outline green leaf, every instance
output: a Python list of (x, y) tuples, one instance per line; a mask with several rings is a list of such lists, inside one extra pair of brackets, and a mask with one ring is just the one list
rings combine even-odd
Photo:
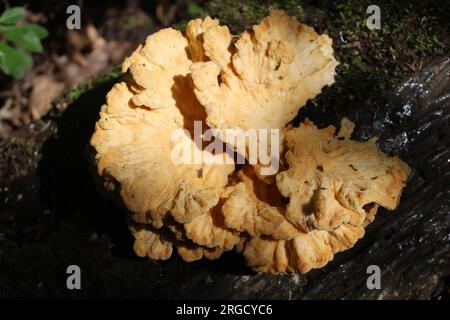
[(194, 16), (201, 13), (202, 11), (202, 10), (197, 4), (193, 3), (189, 3), (188, 6), (187, 10), (190, 15)]
[(32, 23), (28, 23), (20, 26), (21, 27), (25, 30), (29, 32), (32, 32), (40, 39), (46, 38), (49, 34), (48, 30), (45, 28), (39, 25)]
[(49, 33), (48, 33), (47, 29), (43, 27), (36, 24), (30, 23), (26, 23), (21, 25), (13, 26), (4, 26), (0, 25), (0, 32), (6, 33), (7, 32), (21, 32), (32, 33), (36, 35), (39, 39), (42, 39), (48, 36)]
[(0, 24), (13, 24), (17, 22), (19, 20), (24, 17), (25, 13), (25, 9), (22, 7), (12, 7), (14, 8), (7, 9), (0, 17)]
[(24, 48), (33, 52), (41, 53), (43, 50), (40, 40), (48, 35), (48, 31), (44, 28), (35, 24), (25, 24), (17, 26), (0, 26), (0, 30), (4, 35), (5, 39), (14, 42), (18, 44)]
[(0, 68), (5, 74), (13, 76), (17, 79), (21, 78), (27, 69), (31, 68), (33, 64), (32, 57), (27, 53), (21, 50), (13, 48), (3, 43), (0, 43)]

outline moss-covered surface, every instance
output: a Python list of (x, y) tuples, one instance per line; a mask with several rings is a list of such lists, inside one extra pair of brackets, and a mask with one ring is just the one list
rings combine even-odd
[[(107, 91), (120, 77), (119, 69), (115, 68), (98, 78), (89, 80), (70, 91), (55, 103), (55, 108), (43, 119), (0, 145), (0, 275), (0, 297), (65, 297), (70, 298), (103, 297), (146, 297), (155, 298), (194, 297), (205, 298), (204, 292), (212, 293), (207, 297), (288, 297), (287, 287), (296, 289), (298, 298), (326, 277), (345, 279), (351, 273), (339, 273), (341, 260), (347, 269), (361, 262), (370, 262), (371, 256), (363, 255), (372, 240), (369, 235), (355, 249), (342, 255), (325, 269), (330, 272), (316, 271), (290, 284), (290, 278), (254, 276), (248, 278), (253, 285), (242, 285), (242, 279), (250, 274), (243, 266), (242, 260), (231, 254), (216, 262), (181, 263), (176, 257), (166, 262), (156, 262), (136, 258), (131, 250), (132, 241), (126, 226), (123, 211), (99, 196), (92, 178), (88, 172), (88, 162), (85, 153), (100, 107), (104, 102)], [(322, 33), (332, 36), (336, 56), (340, 63), (335, 83), (301, 111), (297, 121), (306, 116), (323, 125), (339, 122), (343, 114), (358, 122), (359, 137), (365, 138), (365, 125), (369, 126), (373, 113), (386, 104), (387, 92), (401, 80), (433, 58), (450, 53), (449, 5), (430, 1), (413, 1), (406, 5), (396, 1), (378, 1), (382, 14), (381, 21), (382, 29), (370, 31), (365, 27), (366, 11), (369, 1), (354, 0), (343, 3), (339, 1), (300, 1), (212, 0), (194, 14), (216, 16), (236, 33), (249, 27), (265, 15), (270, 7), (282, 8)], [(83, 290), (74, 292), (65, 288), (65, 268), (70, 264), (79, 264), (83, 272)], [(404, 296), (430, 297), (437, 292), (405, 292)], [(345, 292), (338, 292), (342, 288), (333, 288), (328, 296), (353, 296)], [(344, 257), (359, 253), (359, 260), (354, 264)], [(421, 244), (405, 234), (405, 241), (412, 239), (411, 249)], [(283, 290), (271, 291), (274, 283), (282, 283)], [(391, 230), (395, 239), (404, 239), (395, 234), (396, 225)], [(438, 212), (439, 208), (430, 207), (426, 212)], [(397, 255), (395, 251), (389, 251), (393, 260)], [(369, 117), (363, 112), (352, 112), (365, 108)], [(389, 248), (396, 247), (386, 239)], [(360, 287), (348, 288), (364, 292)], [(401, 225), (401, 215), (396, 222)], [(431, 188), (428, 197), (434, 194)]]
[(78, 98), (84, 93), (92, 89), (97, 86), (101, 85), (104, 83), (111, 82), (112, 80), (116, 81), (118, 77), (122, 74), (120, 65), (110, 69), (104, 72), (97, 77), (91, 78), (84, 81), (83, 82), (67, 92), (55, 105), (58, 109), (65, 108), (65, 105), (70, 104)]

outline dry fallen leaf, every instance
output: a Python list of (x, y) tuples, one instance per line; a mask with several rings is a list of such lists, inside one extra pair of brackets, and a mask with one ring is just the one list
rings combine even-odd
[(50, 110), (52, 100), (60, 94), (61, 94), (65, 87), (64, 83), (56, 80), (54, 78), (51, 74), (47, 74), (34, 77), (32, 81), (32, 90), (30, 96), (29, 105), (29, 109), (32, 115), (33, 119), (39, 119)]
[(54, 60), (59, 70), (58, 76), (66, 83), (67, 87), (72, 87), (78, 84), (86, 78), (97, 74), (111, 65), (122, 59), (124, 54), (129, 50), (129, 44), (125, 43), (119, 46), (113, 41), (108, 41), (100, 35), (94, 25), (89, 24), (82, 30), (68, 30), (66, 36), (69, 55), (55, 56)]

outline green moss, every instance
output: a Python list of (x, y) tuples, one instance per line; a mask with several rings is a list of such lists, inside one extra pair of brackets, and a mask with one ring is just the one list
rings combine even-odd
[(128, 30), (139, 28), (148, 28), (152, 25), (152, 21), (147, 15), (141, 14), (142, 15), (135, 14), (131, 14), (133, 15), (128, 15), (122, 16), (119, 20), (120, 23), (122, 28)]
[(184, 20), (182, 21), (181, 21), (172, 25), (171, 27), (177, 30), (184, 32), (186, 28), (187, 23), (188, 22)]
[(391, 0), (378, 2), (381, 12), (381, 30), (369, 30), (366, 26), (366, 19), (370, 16), (366, 12), (367, 7), (372, 3), (362, 0), (351, 0), (334, 5), (334, 1), (326, 1), (314, 11), (326, 12), (326, 17), (318, 27), (332, 37), (336, 56), (341, 65), (336, 69), (338, 74), (335, 85), (328, 91), (328, 95), (319, 97), (319, 104), (334, 105), (338, 108), (345, 108), (346, 104), (350, 109), (352, 104), (367, 105), (383, 105), (386, 101), (386, 93), (408, 75), (419, 69), (425, 61), (443, 54), (450, 54), (449, 44), (450, 34), (448, 15), (450, 11), (449, 5), (426, 0), (418, 1), (412, 1), (408, 4)]
[(269, 0), (269, 1), (248, 0), (242, 1), (232, 1), (212, 0), (207, 2), (203, 15), (209, 14), (211, 16), (219, 18), (222, 24), (227, 24), (234, 34), (246, 29), (250, 29), (252, 25), (256, 24), (265, 16), (266, 16), (270, 8), (278, 8), (283, 9), (290, 13), (290, 15), (295, 16), (300, 20), (304, 17), (304, 12), (303, 8), (299, 2), (294, 0), (282, 1)]
[[(440, 4), (430, 1), (413, 1), (407, 4), (396, 1), (383, 1), (379, 4), (381, 11), (381, 30), (369, 30), (365, 26), (365, 20), (368, 16), (365, 11), (368, 5), (368, 1), (355, 0), (342, 3), (331, 9), (329, 13), (328, 25), (331, 37), (338, 38), (341, 34), (351, 43), (360, 45), (359, 51), (372, 60), (372, 72), (378, 72), (382, 69), (389, 69), (389, 82), (396, 83), (402, 75), (419, 65), (422, 57), (446, 54), (450, 52), (448, 44), (449, 40), (448, 22), (444, 22), (450, 8), (445, 9), (445, 5)], [(352, 64), (352, 59), (347, 48), (352, 46), (341, 44), (339, 40), (336, 44), (343, 50), (339, 58), (357, 68), (361, 67), (358, 63)]]
[(91, 90), (94, 87), (102, 84), (103, 83), (108, 82), (116, 78), (118, 78), (121, 74), (121, 66), (116, 66), (107, 70), (97, 77), (87, 79), (80, 84), (69, 90), (63, 99), (64, 103), (68, 104), (74, 101), (87, 91)]

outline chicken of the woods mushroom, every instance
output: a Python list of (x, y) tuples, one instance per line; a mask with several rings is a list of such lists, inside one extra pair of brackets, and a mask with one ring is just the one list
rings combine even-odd
[[(333, 84), (337, 62), (333, 56), (332, 41), (327, 35), (319, 35), (311, 28), (298, 22), (280, 10), (271, 10), (270, 14), (251, 30), (232, 37), (227, 27), (208, 17), (189, 21), (184, 33), (167, 27), (151, 35), (123, 63), (123, 78), (108, 93), (91, 139), (98, 180), (107, 191), (127, 209), (130, 230), (135, 239), (134, 250), (138, 256), (159, 260), (169, 259), (175, 249), (182, 259), (189, 262), (203, 258), (216, 259), (224, 252), (234, 249), (243, 256), (248, 266), (257, 271), (277, 273), (304, 272), (324, 266), (337, 253), (353, 246), (364, 234), (364, 227), (374, 219), (379, 205), (392, 211), (396, 208), (410, 171), (409, 167), (397, 157), (389, 157), (377, 150), (374, 139), (364, 142), (349, 140), (354, 124), (344, 118), (338, 134), (332, 126), (320, 130), (308, 119), (297, 128), (287, 126), (307, 101), (319, 94), (324, 86)], [(261, 173), (261, 164), (249, 162), (249, 145), (242, 150), (225, 132), (230, 129), (279, 130), (277, 162), (280, 171), (266, 178)], [(211, 128), (215, 145), (223, 145), (221, 149), (205, 147), (203, 139)], [(235, 162), (248, 158), (244, 165)]]

